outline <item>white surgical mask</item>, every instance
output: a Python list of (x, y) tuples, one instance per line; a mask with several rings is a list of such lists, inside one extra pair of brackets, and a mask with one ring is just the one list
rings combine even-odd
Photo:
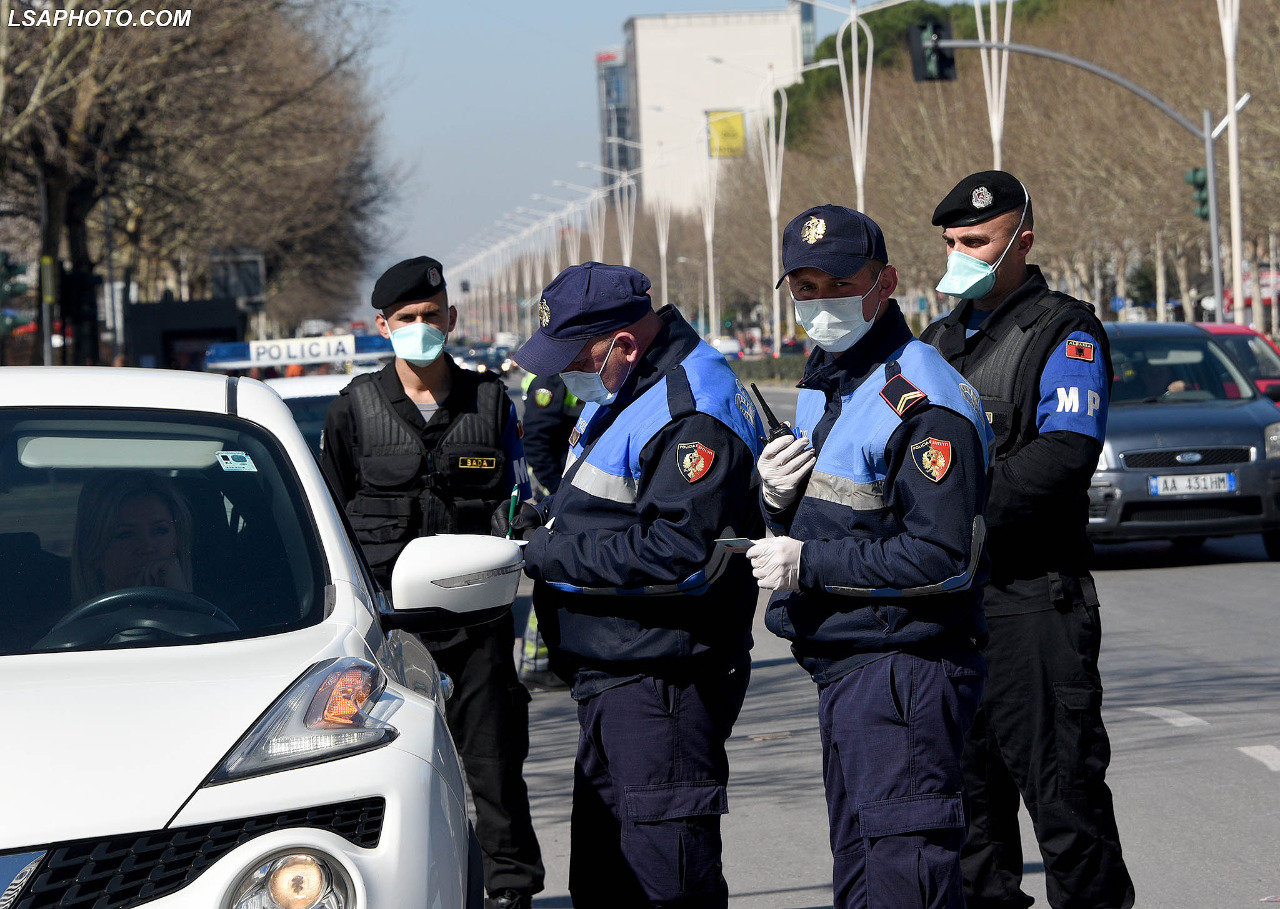
[[(863, 308), (865, 294), (856, 296), (802, 300), (793, 299), (797, 319), (815, 344), (823, 349), (833, 353), (839, 353), (849, 350), (866, 334), (875, 320), (875, 316), (870, 320), (865, 319)], [(868, 293), (873, 292), (878, 284), (883, 271), (882, 267)]]
[(584, 401), (605, 405), (612, 403), (618, 392), (609, 390), (602, 379), (601, 375), (617, 340), (615, 335), (598, 372), (569, 371), (560, 373), (568, 392)]

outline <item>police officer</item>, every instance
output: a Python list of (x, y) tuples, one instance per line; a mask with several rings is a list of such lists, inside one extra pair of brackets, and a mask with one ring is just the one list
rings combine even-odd
[(535, 499), (539, 500), (555, 492), (558, 487), (569, 449), (568, 438), (582, 410), (582, 402), (568, 391), (559, 375), (537, 376), (530, 374), (522, 382), (524, 397), (523, 442)]
[(783, 234), (783, 275), (795, 303), (797, 319), (815, 345), (799, 387), (796, 434), (772, 439), (758, 460), (764, 513), (773, 534), (746, 552), (761, 587), (773, 590), (765, 618), (769, 630), (791, 641), (793, 654), (818, 685), (818, 713), (834, 869), (834, 907), (963, 907), (959, 857), (965, 819), (960, 754), (982, 687), (983, 512), (990, 432), (973, 389), (931, 348), (915, 339), (892, 295), (898, 282), (879, 225), (858, 211), (835, 205), (819, 205), (791, 220)]
[(725, 746), (748, 685), (752, 619), (757, 593), (748, 564), (713, 541), (749, 533), (760, 521), (749, 482), (764, 431), (746, 392), (718, 351), (704, 343), (671, 305), (653, 312), (647, 277), (632, 268), (590, 262), (564, 269), (545, 289), (539, 307), (541, 327), (514, 356), (520, 366), (541, 376), (560, 372), (569, 391), (586, 403), (571, 438), (570, 462), (556, 494), (518, 517), (527, 537), (526, 572), (535, 580), (534, 603), (556, 673), (569, 683), (580, 721), (571, 824), (570, 891), (576, 908), (650, 906), (726, 907), (728, 889), (722, 873), (720, 816), (727, 811), (728, 764)]
[[(427, 256), (396, 263), (376, 281), (372, 296), (376, 327), (392, 344), (396, 358), (379, 372), (355, 377), (332, 404), (326, 418), (321, 460), (375, 575), (387, 590), (395, 558), (412, 538), (440, 533), (489, 533), (492, 511), (510, 498), (514, 484), (529, 496), (516, 413), (499, 378), (459, 368), (442, 349), (457, 320), (439, 262)], [(455, 632), (422, 636), (438, 665), (454, 682), (454, 693), (446, 703), (447, 721), (461, 755), (476, 809), (476, 831), (483, 853), (485, 883), (491, 909), (527, 909), (543, 884), (544, 873), (521, 768), (528, 752), (528, 692), (517, 679), (513, 662), (514, 628), (510, 613), (495, 622)]]
[(995, 432), (997, 447), (988, 509), (991, 577), (984, 597), (991, 639), (984, 652), (991, 672), (963, 758), (973, 813), (963, 859), (969, 909), (1030, 906), (1033, 899), (1020, 890), (1023, 862), (1017, 818), (1019, 793), (1027, 807), (1043, 857), (1050, 906), (1095, 909), (1133, 906), (1134, 889), (1122, 857), (1110, 791), (1104, 779), (1110, 748), (1101, 715), (1098, 598), (1087, 567), (1092, 551), (1086, 534), (1089, 485), (1104, 439), (1112, 371), (1107, 338), (1090, 305), (1049, 289), (1039, 269), (1026, 261), (1034, 241), (1032, 204), (1026, 189), (1013, 175), (987, 170), (962, 179), (935, 209), (931, 223), (942, 228), (949, 258), (938, 291), (959, 298), (958, 306), (921, 335), (978, 389)]

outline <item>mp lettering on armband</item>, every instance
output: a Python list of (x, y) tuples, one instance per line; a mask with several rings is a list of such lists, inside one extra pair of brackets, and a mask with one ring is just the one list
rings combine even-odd
[(1074, 332), (1057, 346), (1049, 358), (1041, 375), (1039, 405), (1037, 411), (1038, 432), (1069, 431), (1088, 436), (1101, 442), (1105, 435), (1109, 398), (1105, 360), (1096, 338), (1086, 332)]

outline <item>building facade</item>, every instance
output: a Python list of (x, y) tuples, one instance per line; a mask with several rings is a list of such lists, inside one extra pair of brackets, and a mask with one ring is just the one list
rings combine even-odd
[[(638, 171), (639, 197), (642, 205), (664, 197), (675, 211), (694, 212), (707, 195), (713, 151), (755, 153), (760, 116), (772, 102), (769, 85), (794, 85), (813, 45), (812, 7), (792, 0), (785, 9), (726, 13), (691, 13), (633, 17), (624, 24), (624, 47), (597, 54), (600, 109), (601, 165), (615, 171)], [(605, 173), (601, 181), (605, 186), (617, 177)]]

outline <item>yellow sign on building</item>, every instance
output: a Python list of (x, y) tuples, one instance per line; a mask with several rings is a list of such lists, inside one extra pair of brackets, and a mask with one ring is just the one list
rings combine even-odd
[(745, 124), (745, 113), (740, 110), (707, 110), (708, 140), (708, 152), (710, 157), (723, 158), (737, 158), (744, 157), (746, 153)]

